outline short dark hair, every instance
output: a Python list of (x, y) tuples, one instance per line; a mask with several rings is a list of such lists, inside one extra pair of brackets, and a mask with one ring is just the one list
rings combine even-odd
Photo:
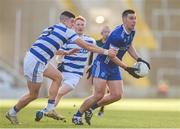
[(61, 13), (60, 16), (61, 18), (61, 16), (65, 16), (69, 18), (75, 18), (75, 16), (72, 12), (68, 11), (65, 11)]
[(122, 17), (125, 17), (129, 14), (135, 14), (135, 11), (131, 9), (129, 9), (125, 10), (122, 14)]

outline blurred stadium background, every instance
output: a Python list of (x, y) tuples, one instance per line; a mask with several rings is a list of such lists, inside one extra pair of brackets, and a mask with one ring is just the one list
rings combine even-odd
[[(44, 28), (58, 22), (59, 15), (62, 11), (67, 10), (73, 11), (77, 15), (82, 15), (88, 20), (86, 33), (90, 35), (96, 39), (100, 38), (100, 34), (101, 28), (105, 25), (109, 25), (112, 29), (117, 25), (122, 23), (121, 18), (121, 14), (124, 9), (131, 8), (135, 10), (137, 14), (136, 38), (135, 36), (134, 44), (144, 59), (148, 60), (151, 64), (152, 69), (148, 77), (137, 80), (133, 78), (129, 75), (123, 72), (123, 78), (125, 82), (125, 98), (155, 98), (159, 97), (168, 98), (176, 98), (180, 97), (180, 25), (179, 27), (180, 19), (180, 7), (179, 0), (90, 0), (92, 1), (86, 0), (0, 0), (0, 99), (13, 98), (19, 98), (26, 90), (26, 83), (23, 74), (23, 59), (26, 52)], [(78, 88), (67, 96), (72, 97), (84, 97), (91, 93), (91, 84), (84, 77), (79, 84)], [(50, 81), (45, 79), (42, 87), (40, 96), (43, 97), (47, 96), (47, 92)], [(131, 65), (135, 62), (127, 55), (123, 60), (130, 65)]]

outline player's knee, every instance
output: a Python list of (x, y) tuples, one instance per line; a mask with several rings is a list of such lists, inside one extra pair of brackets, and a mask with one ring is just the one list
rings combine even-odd
[[(59, 71), (58, 73), (54, 75), (53, 80), (54, 81), (55, 81), (60, 84), (63, 79), (62, 75)], [(60, 86), (60, 85), (59, 84), (59, 86)]]
[(34, 94), (30, 94), (30, 99), (33, 100), (37, 99), (38, 97), (38, 93), (32, 93)]
[(96, 101), (101, 100), (104, 96), (104, 94), (103, 93), (99, 93), (94, 96), (96, 100)]
[(116, 101), (120, 100), (122, 98), (122, 94), (118, 93), (116, 93), (112, 95), (113, 100)]
[(57, 97), (61, 97), (65, 95), (65, 93), (63, 92), (58, 92)]
[(96, 90), (94, 94), (94, 98), (95, 96), (96, 100), (99, 100), (103, 98), (105, 93), (106, 92), (102, 92), (102, 90)]

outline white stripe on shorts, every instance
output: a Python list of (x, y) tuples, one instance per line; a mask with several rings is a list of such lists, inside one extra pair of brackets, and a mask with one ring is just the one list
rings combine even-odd
[(98, 76), (100, 73), (100, 62), (98, 60), (96, 64), (97, 64), (97, 65), (95, 73), (95, 77), (99, 77)]

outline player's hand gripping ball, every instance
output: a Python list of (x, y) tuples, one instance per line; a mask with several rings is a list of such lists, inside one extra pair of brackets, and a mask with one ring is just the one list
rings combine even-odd
[(142, 77), (146, 76), (146, 74), (147, 76), (150, 70), (146, 63), (142, 62), (136, 62), (133, 66), (133, 67), (138, 69), (139, 70), (135, 71), (136, 74)]

